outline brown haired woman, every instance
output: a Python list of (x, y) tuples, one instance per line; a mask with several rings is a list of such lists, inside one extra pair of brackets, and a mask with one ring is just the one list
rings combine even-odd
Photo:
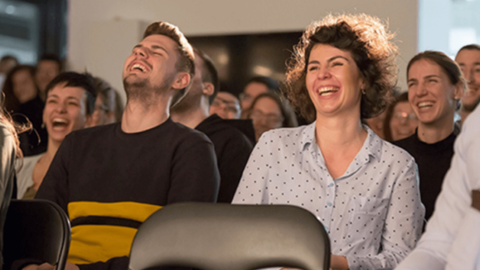
[(308, 27), (296, 48), (287, 73), (287, 95), (295, 109), (307, 120), (316, 120), (312, 124), (297, 128), (273, 130), (265, 133), (257, 144), (247, 165), (233, 202), (239, 204), (290, 204), (302, 207), (312, 212), (323, 223), (330, 237), (332, 252), (330, 269), (369, 269), (394, 268), (414, 247), (420, 235), (423, 222), (424, 210), (419, 198), (416, 166), (413, 158), (403, 150), (381, 139), (370, 129), (361, 123), (363, 119), (377, 115), (385, 109), (396, 79), (397, 67), (395, 63), (397, 48), (391, 41), (392, 35), (388, 33), (379, 19), (364, 14), (352, 15), (328, 16)]

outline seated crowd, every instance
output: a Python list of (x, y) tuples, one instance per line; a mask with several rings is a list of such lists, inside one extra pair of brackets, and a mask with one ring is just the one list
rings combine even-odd
[[(480, 236), (476, 229), (480, 223), (479, 141), (480, 101), (480, 45), (465, 45), (453, 60), (438, 50), (421, 52), (409, 61), (407, 69), (407, 92), (396, 89), (398, 48), (392, 40), (393, 35), (379, 19), (365, 14), (353, 15), (329, 15), (307, 27), (288, 62), (285, 82), (280, 83), (269, 77), (255, 77), (248, 81), (239, 97), (221, 89), (217, 71), (213, 62), (205, 53), (192, 47), (176, 26), (159, 21), (148, 26), (141, 41), (126, 58), (122, 75), (127, 101), (124, 107), (116, 89), (102, 79), (85, 73), (65, 72), (61, 61), (54, 54), (41, 57), (36, 67), (18, 64), (14, 57), (6, 56), (0, 60), (0, 83), (4, 99), (1, 117), (2, 153), (10, 162), (2, 162), (3, 170), (16, 167), (16, 180), (5, 179), (1, 196), (22, 199), (44, 199), (56, 202), (68, 215), (73, 228), (67, 269), (127, 269), (130, 248), (137, 229), (152, 213), (169, 204), (187, 201), (242, 204), (291, 204), (307, 209), (324, 225), (332, 243), (330, 269), (480, 269)], [(25, 269), (55, 269), (50, 265), (28, 259), (19, 267)]]

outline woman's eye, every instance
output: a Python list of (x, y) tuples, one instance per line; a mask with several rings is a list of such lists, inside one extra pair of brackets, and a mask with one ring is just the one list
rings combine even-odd
[(334, 62), (333, 64), (332, 62), (332, 67), (339, 66), (343, 66), (343, 63), (339, 62)]
[(311, 68), (310, 66), (308, 70), (310, 71), (314, 71), (319, 69), (318, 66), (311, 66)]
[(430, 83), (436, 83), (437, 81), (438, 80), (431, 79), (427, 81)]

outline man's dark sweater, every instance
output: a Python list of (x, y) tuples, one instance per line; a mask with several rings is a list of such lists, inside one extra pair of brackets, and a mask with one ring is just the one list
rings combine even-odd
[(218, 164), (218, 168), (220, 173), (220, 187), (217, 202), (230, 203), (232, 200), (246, 164), (251, 153), (253, 146), (252, 144), (242, 132), (229, 124), (230, 120), (224, 120), (215, 114), (206, 119), (198, 125), (195, 129), (202, 132), (207, 135), (212, 142), (214, 146)]

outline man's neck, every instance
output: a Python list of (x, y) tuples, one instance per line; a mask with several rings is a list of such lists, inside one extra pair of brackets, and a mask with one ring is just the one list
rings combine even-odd
[(170, 110), (172, 120), (183, 125), (188, 127), (194, 129), (202, 122), (209, 117), (209, 105), (208, 96), (204, 95), (203, 94), (197, 104), (199, 105), (181, 106), (184, 108), (178, 111), (177, 106)]
[(174, 122), (176, 122), (193, 129), (195, 128), (209, 116), (208, 113), (208, 109), (203, 108), (201, 105), (188, 111), (178, 112), (174, 110), (171, 111), (171, 117)]
[(165, 122), (169, 117), (168, 107), (169, 107), (170, 98), (164, 97), (157, 97), (157, 102), (150, 102), (150, 104), (145, 104), (139, 101), (135, 100), (129, 100), (126, 105), (124, 111), (122, 118), (121, 127), (122, 131), (126, 133), (136, 133), (151, 129)]

